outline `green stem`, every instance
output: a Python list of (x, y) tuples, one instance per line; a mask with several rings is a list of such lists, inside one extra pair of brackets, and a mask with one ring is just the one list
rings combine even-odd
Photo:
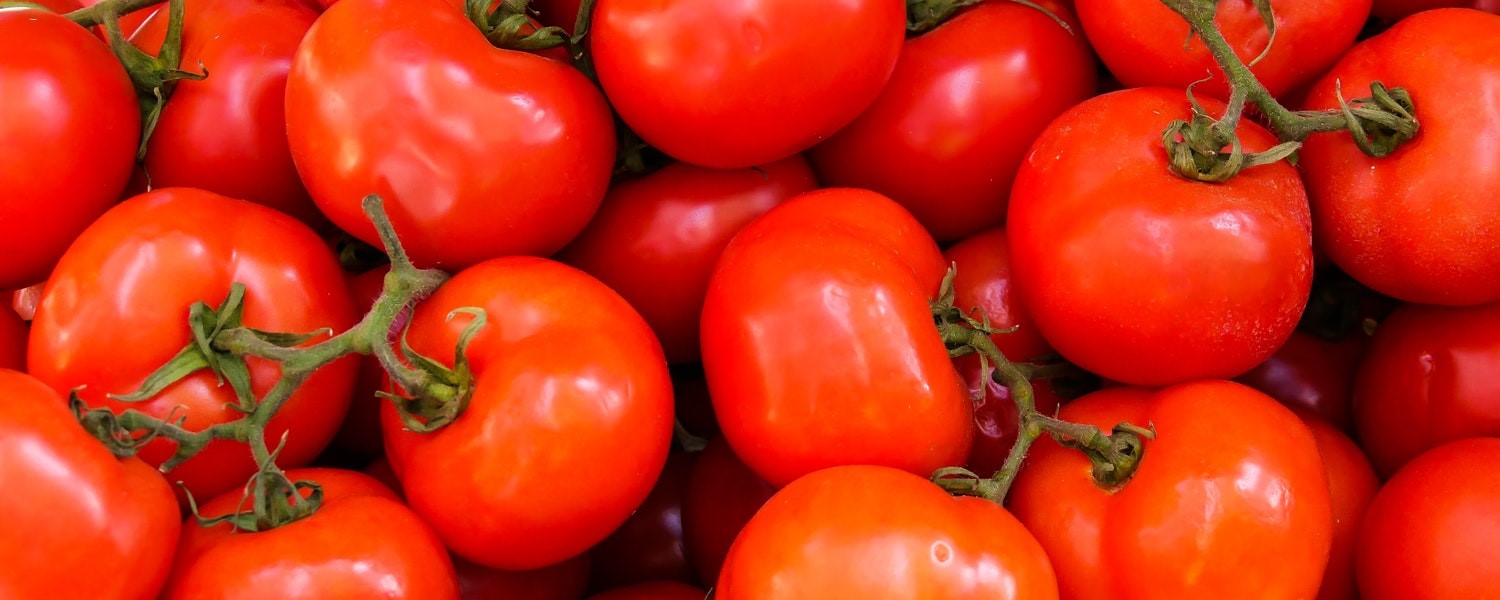
[(83, 27), (91, 27), (102, 24), (107, 13), (121, 16), (160, 4), (164, 0), (105, 0), (95, 5), (70, 12), (64, 16)]

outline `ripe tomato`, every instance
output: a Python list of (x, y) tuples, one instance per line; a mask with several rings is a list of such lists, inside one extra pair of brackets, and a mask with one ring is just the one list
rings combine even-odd
[(613, 167), (615, 141), (611, 113), (597, 87), (572, 66), (524, 52), (494, 49), (473, 24), (443, 0), (342, 0), (327, 10), (308, 33), (295, 56), (286, 87), (287, 127), (293, 159), (317, 206), (338, 226), (372, 245), (378, 238), (360, 206), (364, 195), (380, 193), (409, 255), (420, 265), (454, 271), (492, 257), (516, 254), (548, 255), (560, 249), (583, 229), (603, 198)]
[(453, 559), (462, 600), (580, 600), (585, 594), (590, 566), (590, 556), (586, 553), (552, 566), (528, 571), (507, 571), (487, 568), (457, 557)]
[(690, 474), (696, 459), (697, 454), (675, 453), (670, 455), (661, 474), (647, 498), (623, 524), (590, 551), (592, 558), (590, 589), (608, 590), (638, 583), (661, 580), (694, 583), (695, 577), (684, 548), (683, 504)]
[(1351, 333), (1347, 339), (1335, 343), (1298, 330), (1269, 359), (1235, 379), (1268, 395), (1291, 408), (1310, 411), (1345, 432), (1353, 432), (1353, 421), (1351, 411), (1353, 382), (1356, 370), (1369, 344), (1368, 337), (1361, 332)]
[[(156, 597), (166, 579), (181, 526), (177, 505), (166, 479), (138, 458), (117, 459), (99, 442), (86, 433), (57, 393), (35, 378), (0, 367), (0, 393), (6, 398), (0, 415), (0, 473), (9, 491), (0, 496), (0, 509), (7, 525), (0, 529), (0, 558), (7, 564), (0, 572), (0, 598), (43, 598), (56, 597), (103, 600), (148, 600)], [(107, 565), (107, 572), (90, 571)]]
[(1357, 560), (1360, 593), (1365, 600), (1432, 600), (1454, 598), (1500, 598), (1500, 566), (1493, 559), (1494, 541), (1500, 537), (1500, 481), (1493, 476), (1493, 467), (1500, 459), (1500, 438), (1476, 438), (1452, 442), (1429, 451), (1410, 462), (1383, 486), (1370, 505), (1361, 528)]
[(933, 322), (929, 302), (937, 293), (945, 268), (937, 246), (910, 214), (888, 198), (866, 190), (839, 188), (804, 193), (776, 207), (742, 229), (722, 255), (711, 278), (702, 316), (702, 353), (713, 404), (724, 436), (736, 453), (758, 476), (779, 487), (817, 469), (848, 464), (886, 465), (926, 475), (943, 466), (959, 464), (968, 453), (973, 432), (971, 403)]
[(1357, 596), (1355, 562), (1360, 526), (1367, 508), (1380, 486), (1380, 482), (1367, 457), (1349, 437), (1321, 418), (1314, 416), (1303, 419), (1317, 443), (1329, 483), (1333, 524), (1329, 559), (1318, 595), (1318, 600), (1354, 600)]
[(1029, 311), (1014, 288), (1008, 238), (1003, 228), (995, 228), (976, 234), (953, 245), (943, 252), (943, 257), (957, 269), (954, 281), (955, 301), (959, 309), (971, 314), (976, 310), (981, 311), (992, 327), (1003, 330), (1015, 330), (993, 335), (991, 339), (1004, 356), (1013, 361), (1032, 362), (1052, 354), (1053, 350), (1034, 324)]
[(601, 86), (621, 118), (648, 144), (681, 161), (715, 168), (738, 168), (773, 162), (806, 150), (852, 121), (874, 101), (895, 68), (905, 31), (905, 3), (900, 0), (853, 0), (831, 3), (779, 0), (748, 2), (628, 0), (599, 0), (595, 6), (588, 42)]
[(1332, 526), (1329, 485), (1313, 435), (1291, 411), (1249, 387), (1225, 381), (1206, 380), (1154, 390), (1128, 387), (1110, 388), (1081, 397), (1061, 409), (1060, 418), (1108, 429), (1123, 421), (1154, 424), (1158, 438), (1145, 442), (1145, 451), (1134, 477), (1116, 491), (1103, 490), (1093, 482), (1089, 458), (1046, 437), (1038, 442), (1010, 493), (1010, 508), (1045, 547), (1057, 571), (1063, 598), (1310, 598), (1317, 592), (1329, 554)]
[(645, 318), (660, 339), (669, 362), (678, 364), (698, 361), (699, 323), (703, 297), (715, 262), (736, 232), (751, 220), (791, 196), (817, 188), (817, 182), (805, 159), (797, 156), (754, 169), (713, 170), (676, 162), (642, 178), (622, 181), (611, 188), (595, 218), (573, 243), (558, 255), (558, 259), (591, 274), (621, 294)]
[(97, 39), (62, 16), (35, 8), (11, 7), (0, 9), (0, 48), (6, 58), (0, 64), (0, 96), (8, 99), (0, 120), (0, 189), (5, 190), (0, 210), (0, 289), (19, 288), (45, 280), (60, 256), (85, 227), (119, 199), (130, 179), (140, 132), (140, 117), (133, 84), (111, 51)]
[[(423, 355), (452, 366), (457, 339), (472, 317), (446, 318), (452, 310), (473, 306), (487, 311), (488, 321), (467, 351), (474, 378), (472, 397), (463, 413), (446, 426), (426, 435), (405, 429), (392, 402), (381, 407), (386, 450), (412, 507), (429, 522), (454, 553), (484, 566), (516, 570), (543, 568), (580, 554), (610, 535), (646, 498), (666, 462), (672, 434), (672, 400), (669, 376), (660, 347), (645, 322), (614, 291), (578, 270), (545, 258), (511, 257), (487, 261), (458, 273), (415, 309), (408, 332), (411, 347)], [(609, 474), (590, 483), (587, 494), (558, 493), (558, 477), (586, 473)]]
[[(359, 357), (359, 368), (349, 410), (332, 443), (334, 448), (367, 460), (383, 454), (383, 445), (380, 421), (380, 406), (387, 401), (376, 396), (376, 392), (381, 390), (386, 375), (378, 360), (372, 354)], [(389, 271), (389, 265), (382, 265), (371, 270), (349, 278), (349, 287), (354, 305), (360, 312), (368, 312), (383, 290), (385, 276)]]
[[(938, 28), (906, 41), (892, 78), (874, 104), (847, 127), (812, 150), (809, 155), (824, 185), (867, 188), (886, 195), (907, 207), (938, 241), (956, 240), (1002, 223), (1014, 175), (1031, 143), (1055, 116), (1095, 93), (1095, 61), (1082, 35), (1071, 35), (1043, 11), (1014, 2), (983, 2), (962, 12)], [(1066, 8), (1054, 5), (1051, 10), (1072, 20)]]
[(972, 497), (954, 498), (924, 478), (886, 467), (848, 466), (815, 471), (783, 488), (751, 519), (730, 550), (716, 588), (718, 600), (820, 598), (905, 599), (932, 598), (1057, 598), (1057, 581), (1043, 549), (1012, 515), (990, 501)]
[[(91, 406), (121, 411), (132, 407), (164, 420), (170, 415), (186, 418), (185, 427), (192, 431), (241, 418), (234, 391), (206, 369), (193, 373), (147, 401), (130, 403), (106, 395), (134, 393), (146, 378), (190, 343), (189, 307), (200, 300), (216, 308), (226, 297), (233, 281), (246, 285), (243, 325), (260, 330), (299, 333), (328, 328), (341, 332), (354, 324), (354, 313), (336, 259), (313, 231), (294, 219), (266, 207), (194, 189), (168, 187), (121, 202), (88, 228), (65, 254), (44, 291), (33, 324), (28, 361), (30, 372), (62, 393), (84, 385), (78, 394)], [(280, 440), (284, 432), (291, 431), (279, 460), (286, 466), (306, 465), (326, 446), (346, 412), (357, 364), (351, 357), (334, 362), (311, 376), (270, 422), (265, 439)], [(220, 439), (170, 473), (171, 481), (182, 481), (195, 497), (209, 498), (241, 486), (257, 470), (247, 445)], [(252, 357), (248, 362), (253, 392), (260, 397), (279, 379), (277, 364)], [(160, 438), (144, 446), (140, 457), (158, 466), (175, 452), (175, 444)]]
[[(1370, 14), (1371, 0), (1306, 0), (1273, 3), (1276, 25), (1274, 44), (1253, 0), (1218, 1), (1215, 22), (1240, 59), (1249, 63), (1270, 46), (1269, 52), (1250, 69), (1273, 96), (1279, 97), (1298, 90), (1325, 72), (1355, 40)], [(1230, 94), (1227, 80), (1200, 38), (1189, 39), (1189, 24), (1160, 2), (1141, 3), (1130, 0), (1078, 0), (1074, 3), (1088, 38), (1112, 73), (1127, 87), (1157, 86), (1181, 89), (1212, 74), (1213, 79), (1195, 87), (1195, 91), (1223, 100)]]
[(0, 369), (25, 370), (28, 327), (25, 322), (14, 312), (4, 307), (0, 307)]
[[(1292, 333), (1309, 295), (1313, 269), (1308, 206), (1296, 169), (1283, 162), (1247, 169), (1226, 183), (1208, 184), (1185, 180), (1170, 173), (1161, 135), (1171, 120), (1189, 118), (1189, 103), (1181, 90), (1131, 89), (1095, 97), (1066, 112), (1041, 135), (1018, 175), (1008, 211), (1013, 282), (1041, 332), (1064, 358), (1107, 379), (1138, 385), (1161, 385), (1202, 378), (1237, 376), (1269, 357)], [(1268, 131), (1243, 120), (1237, 130), (1247, 152), (1264, 150), (1277, 142)], [(1203, 105), (1210, 114), (1220, 114), (1223, 105), (1205, 98)], [(1099, 168), (1100, 156), (1109, 156), (1110, 168)]]
[(1299, 154), (1313, 208), (1315, 238), (1335, 264), (1369, 288), (1401, 300), (1431, 304), (1470, 305), (1500, 300), (1500, 229), (1493, 226), (1500, 218), (1500, 163), (1492, 160), (1494, 144), (1500, 143), (1500, 122), (1487, 95), (1500, 84), (1500, 17), (1467, 9), (1447, 9), (1423, 12), (1354, 47), (1309, 93), (1307, 107), (1317, 109), (1336, 108), (1336, 87), (1341, 84), (1346, 100), (1367, 95), (1373, 79), (1410, 91), (1420, 126), (1417, 136), (1383, 159), (1364, 156), (1347, 133), (1318, 134), (1308, 139)]
[(612, 590), (591, 596), (589, 600), (703, 600), (706, 595), (705, 591), (689, 585), (673, 581), (660, 581), (643, 583)]
[[(258, 532), (236, 531), (227, 523), (201, 528), (189, 516), (177, 553), (177, 560), (162, 600), (271, 597), (286, 599), (343, 598), (458, 599), (457, 583), (448, 553), (432, 531), (384, 485), (362, 473), (333, 469), (293, 469), (285, 472), (292, 481), (311, 480), (323, 486), (323, 505), (310, 516), (277, 528)], [(226, 515), (243, 504), (243, 493), (236, 489), (199, 507), (203, 517)]]
[(700, 581), (709, 583), (717, 581), (725, 558), (733, 542), (745, 525), (774, 493), (776, 489), (759, 478), (744, 465), (722, 437), (709, 440), (693, 467), (682, 503), (682, 529), (686, 552)]

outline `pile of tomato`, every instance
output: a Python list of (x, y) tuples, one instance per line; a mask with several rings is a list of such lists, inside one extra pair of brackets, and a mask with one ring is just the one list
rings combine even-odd
[(0, 598), (311, 598), (703, 600), (1019, 598), (1407, 599), (1500, 598), (1500, 191), (1500, 6), (1489, 0), (171, 0), (38, 0), (0, 4), (0, 557)]

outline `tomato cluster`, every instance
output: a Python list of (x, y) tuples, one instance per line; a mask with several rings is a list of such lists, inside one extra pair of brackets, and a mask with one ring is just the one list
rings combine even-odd
[(117, 599), (238, 597), (583, 600), (883, 598), (1500, 598), (1500, 486), (1485, 470), (1500, 460), (1500, 4), (1487, 0), (758, 0), (48, 0), (0, 5), (0, 393), (0, 516), (0, 597)]

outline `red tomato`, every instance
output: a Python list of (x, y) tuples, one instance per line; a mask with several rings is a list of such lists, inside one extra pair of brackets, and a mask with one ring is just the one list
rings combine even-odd
[(775, 488), (761, 480), (743, 464), (723, 438), (714, 438), (706, 444), (691, 472), (682, 505), (682, 527), (686, 551), (700, 582), (715, 582), (731, 545), (745, 525), (774, 493)]
[(1158, 391), (1126, 387), (1106, 389), (1077, 399), (1061, 409), (1061, 419), (1094, 425), (1106, 430), (1123, 421), (1154, 424), (1158, 438), (1145, 442), (1145, 453), (1133, 478), (1116, 491), (1101, 490), (1092, 479), (1089, 458), (1046, 437), (1036, 444), (1010, 494), (1010, 507), (1047, 550), (1058, 575), (1063, 598), (1310, 598), (1317, 592), (1329, 554), (1332, 526), (1329, 486), (1314, 437), (1296, 415), (1260, 392), (1232, 382), (1210, 380), (1172, 386)]
[(71, 598), (97, 600), (148, 600), (156, 597), (166, 579), (181, 526), (177, 505), (166, 479), (138, 458), (118, 459), (82, 429), (62, 398), (42, 382), (19, 372), (0, 368), (0, 392), (5, 400), (0, 416), (0, 469), (9, 490), (0, 496), (0, 513), (5, 515), (6, 526), (0, 529), (0, 556), (7, 564), (0, 572), (0, 598)]
[[(30, 372), (62, 393), (84, 385), (79, 394), (89, 405), (121, 411), (132, 407), (164, 420), (170, 415), (186, 418), (185, 427), (192, 431), (241, 418), (233, 390), (208, 370), (197, 371), (147, 401), (130, 403), (106, 397), (137, 391), (144, 379), (190, 343), (189, 307), (199, 300), (218, 307), (235, 281), (245, 284), (244, 326), (267, 331), (308, 332), (327, 327), (341, 332), (354, 324), (354, 313), (336, 259), (312, 230), (286, 215), (258, 205), (194, 189), (168, 188), (138, 196), (117, 205), (87, 229), (65, 254), (44, 291), (33, 325), (28, 361)], [(326, 446), (346, 412), (357, 364), (351, 357), (334, 362), (311, 376), (270, 422), (265, 439), (274, 441), (291, 432), (279, 459), (284, 466), (306, 465)], [(242, 486), (257, 469), (246, 444), (223, 440), (210, 443), (206, 449), (171, 472), (171, 481), (182, 481), (197, 498), (209, 498)], [(254, 394), (263, 395), (280, 378), (277, 364), (253, 358), (248, 361)], [(144, 446), (140, 457), (158, 466), (176, 450), (170, 441), (161, 438)]]
[[(954, 364), (966, 382), (970, 397), (974, 399), (974, 441), (964, 465), (975, 473), (987, 477), (999, 471), (1012, 449), (1018, 433), (1019, 414), (1009, 388), (995, 380), (993, 366), (985, 373), (980, 373), (980, 361), (976, 355), (955, 358)], [(1053, 414), (1063, 402), (1050, 380), (1041, 379), (1031, 382), (1036, 410), (1047, 415)]]
[[(1215, 22), (1239, 58), (1249, 63), (1270, 46), (1270, 51), (1250, 69), (1272, 95), (1280, 97), (1307, 84), (1325, 72), (1354, 42), (1370, 14), (1371, 0), (1306, 0), (1273, 3), (1276, 25), (1274, 44), (1253, 0), (1218, 1)], [(1181, 89), (1212, 74), (1213, 79), (1194, 87), (1194, 91), (1223, 100), (1229, 97), (1227, 79), (1197, 35), (1189, 41), (1189, 24), (1160, 1), (1143, 3), (1130, 0), (1078, 0), (1074, 3), (1088, 39), (1113, 74), (1128, 87), (1157, 86)]]
[(70, 243), (96, 218), (120, 199), (130, 178), (140, 133), (140, 117), (133, 84), (111, 51), (97, 39), (62, 16), (44, 10), (21, 7), (0, 9), (0, 51), (6, 57), (0, 64), (0, 93), (7, 99), (0, 120), (0, 185), (5, 197), (0, 206), (0, 289), (18, 288), (44, 281)]
[(665, 467), (648, 497), (622, 525), (590, 551), (592, 558), (590, 587), (595, 590), (608, 590), (633, 584), (658, 580), (694, 583), (695, 577), (684, 548), (683, 506), (691, 472), (696, 459), (696, 454), (674, 453), (669, 456)]
[(1010, 513), (991, 502), (973, 497), (953, 497), (923, 478), (891, 468), (871, 466), (845, 466), (816, 471), (784, 487), (753, 517), (731, 548), (715, 591), (718, 600), (765, 600), (841, 598), (884, 599), (953, 598), (1034, 599), (1057, 598), (1057, 581), (1043, 549)]
[[(1054, 117), (1095, 93), (1095, 59), (1081, 35), (1072, 35), (1045, 13), (1016, 2), (982, 2), (935, 29), (907, 41), (890, 81), (874, 104), (850, 125), (809, 153), (821, 180), (827, 185), (867, 188), (889, 196), (908, 208), (938, 241), (956, 240), (1002, 223), (1006, 213), (1006, 203), (1015, 174), (1030, 145)], [(1052, 11), (1072, 20), (1066, 8), (1054, 5)]]
[(343, 0), (327, 10), (306, 36), (295, 57), (287, 84), (287, 127), (293, 159), (316, 204), (338, 226), (372, 245), (378, 241), (374, 228), (362, 212), (361, 201), (366, 194), (380, 193), (408, 253), (418, 265), (457, 270), (492, 257), (516, 254), (548, 255), (560, 249), (581, 231), (602, 201), (612, 171), (615, 143), (611, 113), (597, 87), (573, 66), (527, 53), (493, 48), (472, 23), (442, 0)]
[(676, 162), (644, 177), (620, 182), (611, 188), (597, 216), (570, 246), (563, 250), (558, 259), (593, 275), (624, 296), (649, 323), (661, 341), (668, 359), (673, 365), (698, 361), (699, 323), (703, 297), (715, 262), (736, 232), (748, 222), (789, 197), (817, 188), (817, 183), (804, 158), (797, 156), (755, 169), (713, 170)]
[[(422, 355), (452, 365), (458, 337), (473, 317), (446, 318), (455, 309), (474, 306), (487, 311), (488, 321), (467, 351), (474, 378), (473, 394), (465, 411), (447, 426), (426, 435), (405, 430), (392, 402), (382, 406), (382, 423), (388, 455), (412, 507), (431, 524), (455, 554), (491, 568), (523, 570), (550, 566), (579, 554), (608, 537), (646, 498), (666, 462), (672, 434), (672, 398), (668, 372), (659, 346), (645, 322), (613, 291), (580, 271), (543, 258), (511, 257), (487, 261), (458, 273), (415, 310), (408, 333), (411, 346)], [(559, 493), (558, 477), (570, 474), (609, 473), (589, 485), (588, 493)]]
[[(333, 447), (361, 458), (367, 459), (383, 454), (383, 447), (380, 420), (380, 406), (387, 401), (376, 396), (376, 392), (382, 389), (386, 372), (372, 354), (359, 357), (359, 370), (349, 410), (332, 443)], [(360, 312), (368, 312), (383, 290), (385, 276), (390, 270), (389, 265), (383, 265), (349, 279), (349, 286), (354, 305)]]
[(399, 479), (395, 474), (388, 460), (383, 455), (370, 463), (363, 470), (364, 473), (374, 478), (392, 489), (395, 494), (399, 497), (401, 496), (401, 485)]
[(957, 307), (972, 315), (978, 309), (994, 328), (1004, 330), (1015, 328), (1014, 331), (992, 335), (991, 339), (1008, 359), (1021, 362), (1031, 362), (1052, 354), (1053, 350), (1034, 324), (1029, 312), (1014, 289), (1008, 240), (1004, 228), (995, 228), (972, 236), (950, 247), (943, 252), (943, 257), (957, 269), (954, 281), (955, 300)]
[(928, 476), (939, 467), (960, 464), (970, 448), (973, 427), (971, 403), (934, 324), (929, 304), (946, 270), (937, 246), (910, 214), (889, 199), (869, 191), (839, 187), (802, 194), (774, 208), (741, 230), (722, 255), (711, 278), (702, 316), (702, 352), (713, 405), (725, 438), (756, 475), (779, 487), (817, 469), (848, 464), (885, 465)]
[(480, 566), (454, 556), (454, 565), (457, 572), (461, 599), (467, 600), (579, 600), (585, 596), (591, 559), (587, 553), (549, 567), (527, 571), (503, 571)]
[[(1179, 178), (1170, 172), (1161, 134), (1172, 120), (1190, 118), (1188, 101), (1181, 90), (1131, 89), (1096, 97), (1064, 113), (1038, 140), (1018, 175), (1008, 211), (1013, 282), (1041, 332), (1064, 358), (1105, 378), (1136, 385), (1161, 385), (1202, 378), (1236, 376), (1268, 358), (1292, 333), (1309, 295), (1313, 268), (1308, 207), (1296, 169), (1283, 162), (1248, 169), (1224, 184), (1206, 184)], [(1236, 129), (1247, 151), (1262, 151), (1277, 142), (1268, 131), (1247, 120)], [(1204, 99), (1204, 108), (1212, 115), (1223, 111), (1222, 104)], [(1100, 156), (1109, 156), (1110, 168), (1099, 168)]]
[(598, 0), (588, 40), (599, 81), (618, 115), (647, 143), (678, 160), (707, 167), (738, 168), (773, 162), (804, 151), (851, 122), (875, 100), (895, 67), (905, 33), (905, 3), (900, 0), (853, 0), (831, 3), (779, 0), (748, 2), (628, 0)]
[(612, 590), (591, 596), (589, 600), (703, 600), (706, 595), (705, 591), (683, 583), (670, 581), (648, 582)]
[(1304, 421), (1313, 435), (1321, 455), (1329, 483), (1333, 521), (1330, 555), (1318, 596), (1318, 600), (1354, 600), (1357, 596), (1355, 562), (1360, 526), (1367, 508), (1380, 486), (1380, 482), (1368, 459), (1360, 449), (1349, 437), (1321, 418), (1313, 417)]
[(1370, 505), (1361, 528), (1357, 558), (1359, 588), (1364, 600), (1433, 600), (1455, 598), (1500, 598), (1500, 564), (1493, 560), (1494, 541), (1500, 537), (1500, 481), (1493, 476), (1493, 468), (1500, 460), (1500, 438), (1477, 438), (1452, 442), (1429, 451), (1407, 464), (1381, 488)]
[(1371, 289), (1404, 301), (1448, 305), (1471, 305), (1500, 300), (1500, 213), (1500, 164), (1493, 160), (1493, 146), (1500, 141), (1500, 120), (1486, 94), (1500, 85), (1500, 17), (1463, 8), (1431, 11), (1403, 20), (1389, 30), (1354, 47), (1308, 94), (1308, 108), (1336, 108), (1335, 88), (1340, 83), (1346, 100), (1366, 96), (1373, 79), (1410, 91), (1420, 125), (1417, 136), (1383, 159), (1370, 159), (1357, 148), (1348, 133), (1313, 135), (1304, 145), (1299, 155), (1313, 209), (1315, 237), (1335, 264)]
[(32, 3), (48, 9), (56, 13), (65, 15), (70, 12), (83, 8), (79, 0), (34, 0)]
[(0, 369), (11, 369), (20, 371), (25, 369), (28, 327), (16, 313), (0, 306)]
[[(286, 473), (291, 480), (311, 480), (323, 486), (323, 505), (312, 515), (277, 528), (259, 532), (236, 531), (226, 523), (207, 528), (197, 526), (189, 516), (177, 554), (176, 564), (163, 599), (264, 598), (297, 599), (348, 598), (455, 599), (459, 597), (452, 563), (437, 536), (384, 485), (362, 473), (332, 469), (292, 469)], [(243, 503), (243, 492), (236, 490), (225, 494), (200, 507), (200, 514), (211, 518), (232, 512)]]
[(1353, 432), (1353, 422), (1351, 412), (1353, 382), (1355, 373), (1368, 345), (1368, 337), (1361, 332), (1352, 333), (1346, 340), (1335, 342), (1299, 331), (1294, 333), (1272, 357), (1234, 380), (1264, 392), (1288, 407), (1310, 411), (1345, 432)]

